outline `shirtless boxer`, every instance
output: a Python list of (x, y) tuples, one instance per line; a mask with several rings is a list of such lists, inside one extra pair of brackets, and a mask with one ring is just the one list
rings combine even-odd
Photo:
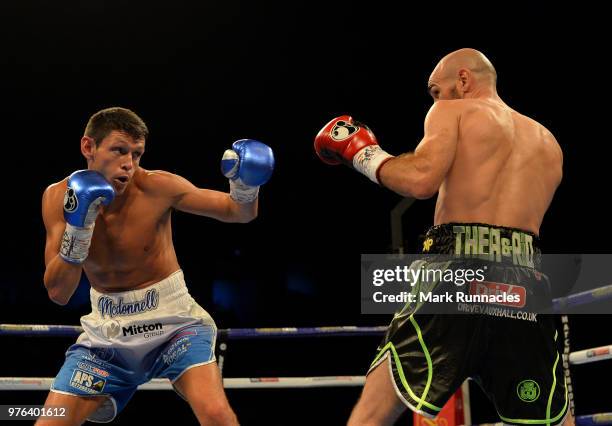
[(222, 171), (230, 180), (230, 193), (198, 188), (184, 178), (165, 171), (148, 171), (139, 166), (148, 132), (144, 122), (132, 111), (122, 108), (110, 108), (98, 112), (90, 118), (81, 141), (81, 151), (87, 162), (87, 170), (81, 170), (47, 188), (43, 195), (42, 212), (47, 233), (44, 282), (50, 299), (63, 306), (68, 302), (77, 287), (83, 270), (91, 283), (92, 313), (80, 319), (84, 332), (66, 354), (66, 360), (51, 388), (45, 405), (66, 407), (69, 417), (64, 419), (39, 419), (38, 425), (80, 425), (87, 419), (100, 422), (110, 422), (126, 404), (139, 385), (155, 377), (166, 377), (172, 382), (176, 391), (187, 400), (202, 425), (236, 425), (237, 420), (226, 398), (214, 354), (216, 327), (210, 315), (195, 302), (188, 293), (172, 242), (171, 217), (173, 209), (209, 217), (226, 222), (248, 223), (257, 216), (259, 186), (270, 178), (275, 163), (271, 149), (260, 142), (249, 140), (236, 141), (223, 155)]
[[(334, 119), (321, 130), (315, 140), (315, 148), (320, 158), (328, 164), (347, 164), (381, 185), (403, 196), (426, 200), (438, 193), (433, 227), (427, 232), (423, 252), (463, 255), (468, 247), (472, 254), (488, 254), (489, 247), (482, 247), (482, 253), (473, 252), (479, 241), (510, 242), (511, 251), (515, 249), (513, 242), (528, 242), (539, 255), (538, 236), (543, 217), (562, 178), (562, 152), (554, 136), (539, 123), (511, 109), (497, 94), (495, 68), (483, 54), (473, 49), (461, 49), (446, 56), (436, 66), (429, 79), (428, 88), (434, 102), (425, 120), (425, 136), (413, 152), (394, 157), (380, 149), (373, 132), (347, 115)], [(573, 424), (573, 419), (568, 415), (568, 399), (553, 316), (539, 315), (536, 322), (481, 316), (414, 315), (405, 309), (394, 316), (378, 354), (370, 369), (362, 395), (351, 415), (348, 425), (365, 425), (392, 424), (407, 407), (425, 416), (435, 417), (448, 399), (468, 376), (475, 378), (492, 400), (502, 421), (508, 424)]]

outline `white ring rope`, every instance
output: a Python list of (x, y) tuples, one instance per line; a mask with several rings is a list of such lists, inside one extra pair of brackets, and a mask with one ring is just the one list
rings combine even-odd
[[(252, 378), (227, 378), (223, 379), (225, 389), (250, 389), (273, 388), (314, 388), (329, 387), (352, 386), (363, 386), (365, 382), (365, 376), (322, 376), (318, 377), (274, 377)], [(49, 390), (54, 378), (22, 377), (0, 377), (0, 391), (5, 390), (34, 391), (45, 390)], [(172, 390), (173, 388), (169, 380), (165, 379), (154, 379), (138, 387), (139, 390)]]
[(603, 360), (612, 358), (612, 345), (611, 345), (583, 350), (570, 353), (569, 359), (571, 364), (575, 365), (589, 363)]

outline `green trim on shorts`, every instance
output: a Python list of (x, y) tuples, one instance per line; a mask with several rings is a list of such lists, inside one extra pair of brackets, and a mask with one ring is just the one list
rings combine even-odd
[[(415, 328), (417, 332), (418, 338), (423, 350), (427, 362), (428, 368), (428, 377), (426, 385), (421, 398), (424, 402), (425, 400), (431, 385), (433, 373), (433, 364), (428, 350), (422, 337), (421, 330), (413, 316), (411, 315), (409, 319)], [(416, 407), (418, 411), (422, 407), (422, 402)]]
[(411, 398), (418, 403), (415, 410), (420, 410), (422, 406), (438, 412), (443, 409), (425, 401), (427, 395), (431, 385), (433, 373), (433, 367), (431, 358), (428, 350), (423, 340), (421, 330), (411, 314), (409, 318), (415, 329), (420, 343), (427, 361), (428, 369), (428, 377), (424, 391), (420, 398), (416, 396), (408, 384), (398, 355), (395, 347), (392, 342), (388, 342), (375, 358), (371, 365), (375, 364), (389, 349), (391, 351), (402, 385)]
[(565, 402), (563, 407), (559, 414), (553, 418), (550, 418), (550, 413), (552, 402), (552, 400), (557, 381), (555, 372), (559, 359), (559, 352), (557, 351), (556, 359), (553, 368), (553, 383), (548, 399), (547, 407), (546, 412), (546, 419), (540, 420), (511, 419), (504, 417), (497, 413), (502, 421), (507, 422), (523, 424), (544, 424), (549, 425), (559, 420), (566, 412), (567, 407), (568, 403), (568, 392), (566, 384), (564, 382), (565, 394)]

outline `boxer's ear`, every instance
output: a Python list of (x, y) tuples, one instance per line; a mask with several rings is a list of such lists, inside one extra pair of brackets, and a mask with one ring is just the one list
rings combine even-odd
[(93, 161), (96, 146), (95, 142), (93, 138), (87, 136), (83, 136), (81, 139), (81, 152), (84, 157), (89, 161)]
[(458, 72), (458, 82), (459, 88), (462, 92), (466, 92), (470, 90), (472, 87), (473, 79), (473, 75), (470, 70), (461, 68)]

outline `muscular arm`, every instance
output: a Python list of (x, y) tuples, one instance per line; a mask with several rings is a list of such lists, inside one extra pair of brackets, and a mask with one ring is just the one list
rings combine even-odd
[(67, 304), (70, 298), (78, 286), (82, 272), (82, 266), (65, 262), (60, 256), (59, 252), (61, 241), (66, 225), (62, 212), (63, 200), (63, 196), (65, 189), (61, 184), (56, 184), (47, 188), (43, 194), (42, 205), (42, 211), (43, 219), (46, 230), (45, 263), (44, 284), (46, 288), (50, 299), (54, 302), (61, 305)]
[(455, 101), (437, 101), (430, 110), (425, 120), (425, 130), (424, 137), (413, 153), (406, 153), (386, 162), (379, 171), (380, 183), (400, 195), (420, 199), (430, 198), (437, 192), (454, 160), (458, 138), (459, 120), (460, 115)]
[(180, 176), (165, 172), (157, 171), (152, 173), (157, 186), (159, 184), (164, 193), (171, 197), (172, 207), (178, 210), (193, 214), (210, 217), (225, 222), (246, 223), (257, 217), (258, 205), (258, 199), (251, 203), (240, 204), (233, 201), (228, 193), (212, 190), (198, 188), (186, 179)]

